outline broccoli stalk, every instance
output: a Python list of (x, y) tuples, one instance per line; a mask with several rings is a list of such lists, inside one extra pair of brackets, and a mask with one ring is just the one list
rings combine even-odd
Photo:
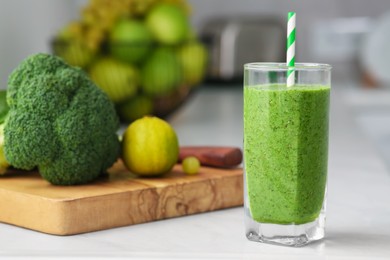
[(96, 86), (81, 69), (68, 65), (60, 58), (47, 54), (35, 54), (23, 61), (11, 74), (8, 81), (7, 101), (10, 108), (4, 129), (4, 151), (6, 159), (13, 167), (28, 170), (37, 167), (43, 178), (55, 185), (70, 185), (87, 183), (95, 179), (117, 160), (120, 150), (120, 145), (116, 132), (119, 127), (119, 121), (114, 106), (105, 93)]

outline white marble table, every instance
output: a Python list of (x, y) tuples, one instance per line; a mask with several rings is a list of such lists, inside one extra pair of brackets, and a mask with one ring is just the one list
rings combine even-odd
[[(335, 85), (333, 90), (331, 112), (330, 148), (326, 239), (302, 248), (292, 248), (256, 243), (247, 240), (244, 234), (242, 207), (213, 212), (79, 235), (62, 237), (44, 234), (0, 223), (0, 259), (50, 259), (54, 257), (77, 259), (88, 257), (95, 259), (103, 258), (122, 259), (187, 259), (344, 259), (390, 259), (390, 174), (372, 138), (368, 137), (354, 118), (357, 114), (355, 107), (348, 100), (349, 94), (344, 91), (336, 90), (342, 86)], [(240, 88), (218, 89), (204, 87), (197, 92), (187, 104), (170, 119), (177, 131), (182, 145), (196, 144), (227, 145), (242, 146), (242, 96)]]

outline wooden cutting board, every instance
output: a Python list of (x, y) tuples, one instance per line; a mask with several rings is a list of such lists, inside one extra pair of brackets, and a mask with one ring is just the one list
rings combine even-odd
[(0, 178), (0, 222), (7, 223), (46, 233), (58, 235), (70, 235), (153, 221), (163, 219), (187, 215), (243, 205), (243, 181), (241, 168), (231, 169), (222, 169), (202, 167), (198, 175), (188, 176), (183, 173), (180, 165), (176, 165), (170, 173), (161, 178), (140, 178), (133, 175), (124, 167), (123, 162), (119, 161), (109, 170), (109, 174), (88, 185), (72, 186), (54, 186), (42, 179), (37, 172), (15, 172)]

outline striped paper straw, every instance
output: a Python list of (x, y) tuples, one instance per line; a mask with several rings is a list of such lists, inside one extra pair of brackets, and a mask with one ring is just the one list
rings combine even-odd
[[(295, 46), (296, 16), (295, 12), (289, 12), (288, 14), (287, 35), (287, 66), (290, 67), (294, 67), (295, 65)], [(293, 68), (289, 68), (287, 74), (287, 87), (290, 87), (294, 85), (295, 79), (295, 75), (294, 70)]]

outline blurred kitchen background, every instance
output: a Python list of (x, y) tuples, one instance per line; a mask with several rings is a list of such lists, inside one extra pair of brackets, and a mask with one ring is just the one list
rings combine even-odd
[[(184, 116), (175, 117), (172, 123), (183, 122), (180, 133), (182, 140), (191, 140), (191, 126), (214, 122), (217, 115), (220, 120), (239, 120), (231, 116), (230, 112), (237, 116), (241, 115), (241, 110), (234, 112), (231, 104), (238, 101), (236, 97), (230, 96), (223, 103), (211, 107), (215, 96), (226, 89), (242, 89), (242, 63), (256, 61), (285, 61), (285, 30), (287, 13), (294, 10), (297, 14), (296, 62), (330, 63), (333, 67), (332, 76), (332, 87), (348, 89), (345, 99), (355, 113), (355, 122), (377, 143), (390, 162), (390, 0), (326, 0), (298, 0), (294, 1), (276, 0), (187, 0), (192, 10), (190, 18), (192, 26), (209, 51), (209, 60), (207, 74), (204, 81), (198, 84), (200, 89), (214, 86), (217, 90), (208, 96), (210, 105), (208, 118), (199, 118), (195, 115), (187, 121)], [(0, 0), (0, 87), (5, 90), (8, 75), (18, 63), (30, 54), (38, 52), (52, 52), (51, 44), (54, 36), (70, 21), (80, 19), (80, 10), (89, 2), (86, 0)], [(241, 133), (236, 134), (237, 139), (232, 144), (241, 144)], [(225, 126), (218, 121), (221, 133), (225, 131)], [(205, 129), (204, 136), (208, 134), (209, 128)], [(189, 104), (188, 110), (196, 105)], [(165, 106), (169, 102), (159, 102)], [(216, 106), (221, 110), (215, 113)], [(219, 140), (222, 144), (227, 138)], [(219, 117), (223, 111), (224, 118)]]
[[(297, 61), (304, 62), (312, 62), (329, 63), (334, 66), (333, 75), (333, 80), (354, 80), (360, 82), (363, 77), (369, 84), (378, 83), (372, 77), (362, 73), (368, 68), (361, 68), (365, 37), (378, 28), (377, 23), (386, 12), (390, 10), (390, 1), (386, 0), (367, 1), (363, 0), (330, 0), (326, 1), (318, 0), (307, 1), (303, 0), (292, 1), (276, 0), (189, 0), (192, 10), (191, 22), (199, 34), (206, 33), (217, 33), (226, 29), (230, 19), (242, 19), (242, 17), (250, 17), (250, 21), (238, 22), (239, 30), (245, 30), (246, 27), (264, 23), (264, 19), (272, 18), (281, 21), (284, 27), (285, 17), (288, 11), (295, 11), (297, 15), (297, 48), (296, 53)], [(79, 18), (80, 8), (86, 4), (86, 0), (11, 0), (0, 0), (1, 7), (0, 12), (0, 80), (1, 88), (5, 88), (8, 75), (17, 64), (29, 54), (42, 51), (51, 53), (50, 42), (57, 31), (70, 21)], [(213, 21), (221, 17), (228, 19), (218, 28), (206, 30)], [(251, 53), (255, 56), (254, 50), (239, 45), (238, 50), (231, 46), (229, 50), (237, 52), (241, 49), (242, 55), (247, 55), (243, 51)], [(238, 73), (236, 68), (227, 68), (222, 74), (228, 81), (231, 74)], [(389, 57), (390, 48), (385, 48), (380, 50), (385, 57)], [(242, 62), (229, 59), (221, 64), (214, 64), (214, 66), (227, 66), (226, 62)], [(245, 33), (257, 32), (250, 29), (243, 31), (241, 36), (248, 37)], [(220, 50), (223, 55), (235, 55), (228, 51)], [(269, 42), (270, 46), (281, 44), (279, 42)], [(282, 39), (284, 48), (284, 37)], [(222, 44), (217, 42), (213, 44)], [(390, 73), (390, 64), (388, 68)]]

